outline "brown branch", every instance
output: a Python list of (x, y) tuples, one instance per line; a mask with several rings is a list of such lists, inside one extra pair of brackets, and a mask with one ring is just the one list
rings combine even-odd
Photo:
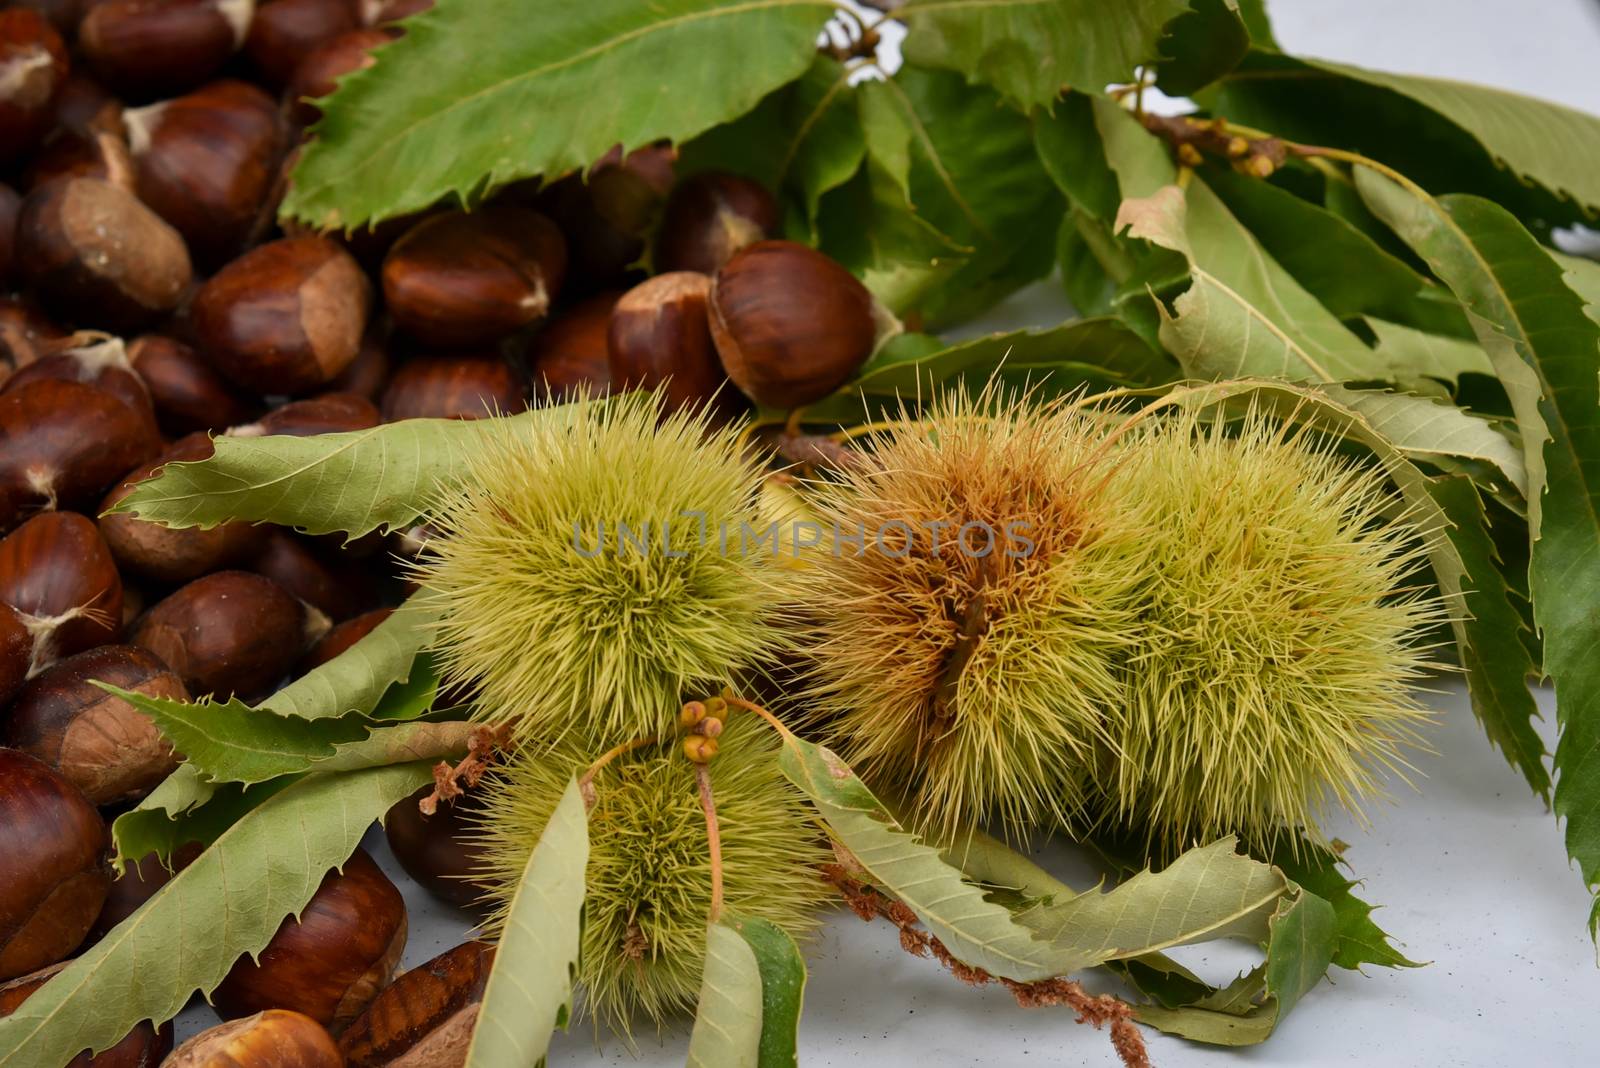
[(939, 939), (920, 928), (915, 913), (902, 902), (896, 901), (852, 878), (840, 865), (825, 865), (822, 870), (823, 878), (838, 889), (847, 904), (864, 922), (884, 917), (899, 929), (901, 948), (917, 957), (932, 957), (962, 982), (976, 986), (995, 981), (1003, 985), (1023, 1008), (1067, 1006), (1077, 1012), (1077, 1022), (1091, 1024), (1097, 1029), (1109, 1023), (1112, 1044), (1126, 1068), (1151, 1068), (1142, 1037), (1132, 1020), (1133, 1007), (1110, 995), (1091, 995), (1077, 982), (1061, 977), (1025, 983), (995, 976), (957, 960)]
[(719, 827), (707, 764), (696, 764), (699, 798), (705, 818), (708, 837), (712, 887), (712, 895), (708, 918), (709, 925), (717, 923), (723, 911), (724, 885), (722, 857)]
[(1223, 119), (1202, 120), (1187, 116), (1168, 116), (1141, 114), (1140, 119), (1146, 129), (1171, 145), (1180, 164), (1192, 167), (1200, 165), (1207, 156), (1228, 160), (1236, 171), (1260, 178), (1268, 177), (1283, 165), (1291, 155), (1291, 143), (1275, 137), (1247, 136), (1232, 130)]
[(467, 788), (475, 787), (492, 764), (497, 751), (504, 747), (509, 738), (509, 727), (503, 725), (496, 727), (476, 727), (469, 736), (467, 756), (453, 766), (447, 762), (441, 762), (433, 768), (434, 790), (418, 802), (419, 810), (426, 816), (433, 816), (441, 802), (451, 802), (465, 792), (461, 783)]

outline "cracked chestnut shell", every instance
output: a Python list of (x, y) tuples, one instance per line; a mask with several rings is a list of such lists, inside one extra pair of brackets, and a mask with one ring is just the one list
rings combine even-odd
[(836, 261), (804, 245), (787, 241), (762, 241), (737, 253), (715, 276), (710, 299), (710, 324), (717, 351), (728, 376), (747, 397), (768, 408), (792, 409), (817, 401), (845, 383), (873, 351), (877, 330), (872, 298), (865, 286)]
[(180, 1046), (162, 1064), (162, 1068), (345, 1068), (345, 1060), (328, 1031), (316, 1021), (300, 1013), (286, 1010), (268, 1010), (243, 1019), (229, 1021), (195, 1035)]
[(773, 195), (761, 184), (743, 176), (717, 171), (704, 171), (685, 178), (674, 190), (668, 199), (656, 240), (654, 265), (659, 272), (688, 271), (712, 274), (729, 261), (735, 253), (756, 242), (778, 236), (782, 230), (782, 213)]
[(303, 1013), (336, 1033), (356, 1018), (392, 979), (407, 937), (407, 914), (400, 892), (364, 851), (357, 850), (340, 871), (330, 871), (297, 920), (290, 916), (255, 960), (243, 956), (213, 993), (213, 1002), (223, 1017), (234, 1018), (267, 1009), (281, 1008)]
[(193, 304), (192, 315), (197, 342), (228, 379), (261, 395), (302, 394), (316, 390), (344, 371), (359, 352), (371, 303), (371, 287), (356, 261), (335, 242), (314, 235), (280, 239), (260, 246), (232, 261), (202, 286)]
[(422, 343), (442, 347), (487, 346), (545, 317), (562, 284), (567, 256), (561, 231), (545, 215), (504, 203), (471, 212), (449, 212), (424, 219), (397, 241), (385, 257), (381, 275), (386, 305), (397, 326)]
[(196, 86), (216, 73), (245, 40), (254, 11), (254, 0), (98, 0), (87, 12), (79, 27), (78, 46), (97, 78), (126, 98), (146, 100), (174, 94)]
[(10, 749), (0, 749), (0, 980), (13, 979), (64, 959), (81, 944), (106, 898), (110, 877), (106, 861), (110, 841), (107, 828), (98, 811), (63, 777), (32, 756)]
[(497, 950), (492, 945), (474, 941), (462, 944), (400, 975), (341, 1036), (339, 1044), (351, 1068), (383, 1068), (387, 1066), (418, 1068), (463, 1064)]
[[(97, 1055), (92, 1055), (86, 1050), (67, 1063), (63, 1068), (155, 1068), (172, 1048), (174, 1027), (170, 1021), (157, 1028), (148, 1021), (141, 1021), (119, 1042)], [(0, 985), (0, 1018), (10, 1015), (66, 965), (64, 961)]]
[(139, 798), (150, 791), (176, 767), (179, 759), (152, 720), (125, 700), (94, 686), (96, 680), (151, 697), (188, 701), (188, 692), (174, 673), (154, 655), (136, 646), (107, 645), (65, 658), (35, 677), (21, 690), (0, 732), (0, 744), (28, 753), (54, 768), (97, 806)]
[(0, 600), (14, 608), (33, 636), (31, 674), (60, 659), (116, 640), (121, 631), (123, 593), (122, 584), (111, 555), (92, 521), (76, 513), (48, 512), (35, 516), (0, 541)]

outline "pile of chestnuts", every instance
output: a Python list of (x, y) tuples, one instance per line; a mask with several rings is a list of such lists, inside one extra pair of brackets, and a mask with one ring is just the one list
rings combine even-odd
[[(811, 248), (779, 239), (783, 211), (759, 183), (721, 171), (680, 175), (671, 145), (612, 152), (583, 173), (511, 185), (471, 213), (444, 205), (350, 235), (317, 233), (277, 219), (295, 160), (337, 78), (366, 65), (432, 0), (18, 0), (0, 5), (0, 1016), (12, 1012), (57, 969), (135, 911), (174, 870), (149, 856), (113, 880), (107, 821), (157, 786), (182, 759), (143, 714), (93, 685), (95, 680), (166, 699), (263, 698), (296, 674), (332, 659), (379, 623), (405, 593), (399, 563), (417, 539), (324, 539), (257, 524), (178, 530), (103, 511), (167, 463), (209, 457), (215, 437), (355, 431), (410, 418), (471, 419), (618, 389), (663, 388), (669, 407), (706, 406), (717, 420), (737, 418), (753, 404), (785, 410), (814, 402), (843, 384), (872, 351), (878, 322), (869, 292), (843, 268)], [(470, 942), (393, 981), (408, 925), (398, 889), (365, 853), (356, 854), (254, 961), (242, 958), (212, 998), (225, 1023), (171, 1051), (168, 1065), (448, 1064), (471, 1025), (493, 949)], [(392, 849), (411, 876), (450, 903), (471, 907), (473, 853), (460, 832), (470, 797), (430, 818), (404, 801), (387, 825)], [(117, 1047), (72, 1065), (156, 1065), (172, 1050), (171, 1024), (139, 1027)]]

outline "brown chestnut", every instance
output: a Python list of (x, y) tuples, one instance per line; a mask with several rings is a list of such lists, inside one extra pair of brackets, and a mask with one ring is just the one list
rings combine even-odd
[(624, 156), (617, 146), (586, 172), (566, 176), (541, 189), (532, 202), (554, 220), (564, 233), (569, 254), (567, 287), (581, 293), (630, 285), (642, 275), (638, 266), (645, 253), (645, 237), (656, 220), (672, 182), (676, 153), (670, 144), (646, 145)]
[(290, 593), (334, 621), (344, 620), (371, 609), (380, 595), (372, 572), (344, 556), (341, 551), (315, 546), (302, 536), (281, 528), (271, 528), (266, 531), (265, 543), (249, 565), (252, 571), (271, 579)]
[(615, 388), (662, 389), (668, 411), (726, 400), (731, 390), (715, 349), (707, 316), (711, 277), (693, 272), (677, 271), (655, 276), (626, 293), (614, 307), (608, 326), (609, 373)]
[(201, 842), (188, 842), (173, 849), (168, 862), (164, 862), (157, 853), (152, 852), (137, 860), (125, 863), (122, 874), (113, 879), (105, 902), (90, 931), (86, 944), (94, 943), (137, 911), (169, 882), (173, 876), (194, 861), (206, 847)]
[(23, 751), (50, 765), (77, 787), (92, 804), (105, 805), (138, 798), (149, 792), (176, 767), (179, 759), (152, 720), (128, 702), (93, 685), (97, 680), (152, 697), (187, 701), (189, 696), (178, 677), (150, 652), (136, 646), (108, 645), (67, 657), (32, 679), (22, 690), (0, 732), (0, 744)]
[[(27, 301), (11, 297), (0, 297), (0, 363), (12, 369), (24, 366), (56, 349), (53, 343), (67, 335), (33, 305)], [(0, 378), (4, 378), (4, 370), (0, 368)]]
[(27, 281), (44, 305), (66, 319), (119, 332), (135, 329), (176, 308), (192, 280), (192, 269), (187, 249), (180, 234), (128, 190), (113, 182), (89, 177), (69, 177), (47, 183), (31, 191), (24, 200), (18, 220), (17, 243), (19, 261)]
[(66, 779), (32, 756), (13, 750), (0, 748), (0, 980), (16, 978), (64, 959), (80, 945), (104, 902), (110, 880), (106, 859), (110, 836), (100, 814)]
[(123, 108), (122, 102), (102, 85), (87, 74), (74, 70), (69, 76), (54, 101), (54, 124), (60, 133), (69, 133), (83, 139), (93, 141), (102, 132), (119, 139), (126, 135), (121, 119)]
[(219, 264), (239, 251), (254, 227), (276, 177), (279, 157), (285, 147), (286, 132), (274, 100), (255, 86), (234, 79), (214, 82), (185, 95), (124, 113), (139, 198), (181, 233), (199, 264)]
[(358, 12), (354, 0), (272, 0), (259, 4), (245, 43), (245, 51), (270, 85), (280, 87), (286, 84), (301, 61), (319, 45), (343, 33), (358, 28)]
[(536, 389), (547, 399), (558, 401), (569, 399), (581, 393), (596, 396), (608, 393), (612, 385), (609, 368), (608, 339), (609, 319), (621, 294), (608, 292), (591, 297), (558, 316), (542, 329), (529, 347), (529, 370)]
[(33, 637), (30, 674), (35, 673), (57, 660), (116, 640), (121, 631), (123, 589), (110, 553), (91, 520), (75, 513), (49, 512), (33, 517), (0, 541), (0, 599), (17, 611)]
[(135, 339), (127, 346), (128, 362), (148, 387), (159, 426), (167, 434), (178, 437), (197, 431), (219, 430), (246, 422), (254, 416), (258, 404), (224, 379), (189, 345), (165, 335), (149, 334)]
[(297, 668), (297, 673), (302, 674), (333, 660), (369, 634), (393, 613), (393, 609), (385, 607), (372, 610), (345, 620), (333, 626), (304, 656)]
[(271, 1008), (285, 1008), (306, 1014), (336, 1033), (356, 1018), (393, 978), (407, 937), (407, 914), (401, 893), (365, 852), (358, 849), (340, 871), (330, 871), (298, 918), (289, 917), (255, 960), (242, 956), (212, 995), (214, 1005), (224, 1017), (233, 1018)]
[(460, 945), (399, 976), (340, 1037), (339, 1044), (351, 1068), (382, 1068), (386, 1066), (445, 1068), (463, 1063), (495, 957), (495, 946), (475, 941)]
[(254, 12), (254, 0), (99, 0), (86, 14), (79, 28), (78, 45), (98, 78), (126, 98), (149, 99), (188, 90), (215, 74), (243, 42)]
[[(73, 1057), (63, 1068), (154, 1068), (172, 1048), (173, 1027), (170, 1021), (157, 1028), (148, 1021), (141, 1021), (119, 1042), (95, 1056), (86, 1050)], [(0, 1018), (7, 1017), (66, 965), (64, 961), (0, 985)]]
[(432, 816), (423, 815), (418, 803), (432, 791), (431, 784), (392, 806), (384, 820), (385, 832), (392, 852), (406, 872), (434, 897), (458, 907), (469, 908), (480, 902), (485, 888), (471, 880), (482, 861), (482, 848), (476, 838), (481, 829), (474, 818), (482, 809), (482, 793), (470, 791), (450, 803), (441, 804)]
[(406, 361), (393, 375), (381, 398), (382, 417), (389, 422), (411, 418), (474, 419), (500, 414), (511, 414), (523, 411), (527, 406), (523, 383), (510, 365), (499, 356), (479, 356), (419, 357)]
[(265, 538), (265, 529), (238, 521), (222, 523), (212, 527), (171, 527), (130, 514), (105, 514), (139, 483), (151, 477), (168, 463), (206, 460), (215, 452), (211, 436), (201, 431), (180, 440), (154, 460), (135, 469), (106, 495), (100, 506), (99, 530), (118, 563), (128, 571), (160, 583), (180, 584), (217, 570), (236, 565), (258, 552)]
[(845, 383), (873, 351), (877, 330), (873, 300), (866, 287), (836, 261), (804, 245), (786, 241), (761, 241), (735, 254), (714, 278), (710, 302), (710, 323), (718, 354), (730, 379), (751, 399), (768, 408), (793, 409), (820, 399)]
[(69, 64), (65, 45), (59, 33), (43, 15), (28, 8), (11, 7), (0, 12), (0, 165), (7, 164), (32, 150), (48, 130), (53, 118), (52, 103), (68, 75)]
[(22, 198), (10, 185), (0, 183), (0, 290), (10, 290), (15, 276), (15, 232)]
[(89, 5), (100, 0), (15, 0), (8, 6), (34, 9), (44, 16), (64, 38), (70, 39), (75, 33), (83, 15)]
[(375, 402), (381, 394), (390, 376), (390, 359), (387, 345), (375, 332), (369, 331), (352, 363), (338, 376), (327, 384), (332, 392), (354, 394)]
[(356, 394), (335, 392), (288, 403), (268, 412), (255, 422), (235, 427), (228, 431), (229, 437), (253, 437), (274, 435), (303, 436), (356, 431), (376, 427), (382, 421), (378, 408), (366, 398)]
[(681, 182), (668, 199), (656, 241), (654, 267), (659, 271), (695, 271), (707, 274), (715, 273), (738, 251), (757, 242), (780, 235), (783, 217), (775, 199), (765, 187), (750, 179), (725, 172), (709, 171), (696, 174)]
[(296, 68), (285, 90), (292, 120), (303, 126), (309, 126), (321, 116), (321, 108), (315, 101), (334, 92), (341, 77), (354, 71), (371, 66), (375, 62), (374, 49), (393, 40), (397, 35), (397, 31), (381, 28), (364, 28), (347, 32), (320, 45), (306, 56)]
[(371, 287), (356, 261), (336, 243), (324, 237), (304, 236), (276, 240), (255, 248), (226, 265), (198, 291), (191, 313), (198, 343), (227, 378), (262, 395), (300, 394), (316, 390), (341, 373), (356, 357), (365, 331), (371, 298)]
[(149, 650), (169, 665), (194, 696), (254, 698), (268, 693), (285, 676), (304, 649), (327, 631), (327, 620), (309, 609), (276, 582), (257, 574), (232, 570), (215, 573), (188, 583), (152, 607), (137, 626), (129, 640)]
[(561, 232), (547, 217), (523, 208), (502, 203), (471, 212), (452, 212), (427, 218), (411, 229), (390, 249), (381, 270), (387, 307), (398, 326), (424, 344), (446, 347), (489, 345), (545, 317), (565, 274), (566, 252)]
[(20, 614), (8, 604), (0, 603), (0, 709), (4, 709), (13, 696), (23, 685), (32, 661), (33, 638)]
[(159, 436), (151, 395), (145, 383), (133, 370), (122, 341), (118, 338), (86, 332), (75, 339), (80, 342), (76, 346), (41, 358), (16, 372), (5, 384), (2, 391), (19, 388), (32, 381), (47, 379), (78, 382), (98, 388), (118, 398), (134, 412), (152, 441)]
[(162, 1064), (162, 1068), (345, 1068), (346, 1062), (333, 1038), (321, 1024), (301, 1013), (285, 1010), (268, 1010), (242, 1019), (226, 1022), (202, 1032), (185, 1041)]

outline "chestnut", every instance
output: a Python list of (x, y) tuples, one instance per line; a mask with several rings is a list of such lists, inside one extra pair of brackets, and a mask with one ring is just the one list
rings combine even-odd
[(106, 860), (110, 843), (108, 830), (98, 811), (66, 779), (37, 759), (15, 750), (0, 749), (0, 980), (13, 979), (64, 959), (80, 945), (106, 898), (110, 877)]
[(150, 392), (143, 381), (133, 370), (122, 341), (114, 337), (85, 333), (76, 338), (83, 343), (39, 359), (18, 371), (5, 384), (2, 391), (19, 388), (32, 381), (47, 379), (78, 382), (98, 388), (118, 398), (134, 412), (150, 440), (158, 439), (159, 433)]
[(706, 275), (683, 270), (658, 275), (628, 291), (617, 303), (611, 315), (608, 330), (609, 375), (616, 388), (662, 389), (668, 411), (726, 400), (730, 389), (712, 340), (708, 318), (708, 301), (712, 280)]
[(385, 258), (382, 270), (383, 289), (389, 311), (398, 326), (422, 343), (442, 347), (489, 345), (543, 318), (561, 285), (566, 263), (565, 243), (558, 228), (542, 214), (504, 203), (469, 212), (457, 211), (425, 218), (396, 242)]
[(252, 231), (276, 177), (287, 135), (274, 100), (256, 87), (233, 79), (212, 83), (186, 95), (124, 113), (139, 198), (183, 235), (197, 263), (217, 265), (238, 252)]
[(152, 607), (133, 632), (130, 641), (149, 650), (171, 667), (194, 696), (255, 698), (270, 692), (289, 670), (304, 649), (327, 631), (327, 620), (309, 609), (276, 582), (251, 572), (230, 570), (217, 572), (188, 583)]
[(268, 412), (255, 422), (235, 427), (227, 431), (230, 437), (251, 437), (275, 435), (302, 436), (355, 431), (376, 427), (381, 421), (379, 410), (367, 399), (357, 394), (332, 392), (283, 405)]
[(609, 319), (621, 294), (608, 292), (588, 298), (557, 317), (544, 327), (530, 345), (528, 353), (530, 374), (541, 395), (553, 401), (568, 400), (582, 392), (595, 397), (609, 392), (612, 384), (609, 370), (608, 333)]
[(389, 1065), (440, 1066), (459, 1064), (469, 1043), (495, 957), (495, 946), (473, 940), (449, 950), (399, 976), (340, 1037), (339, 1044), (350, 1068), (382, 1068)]
[(720, 171), (707, 171), (693, 175), (679, 184), (668, 199), (656, 240), (654, 264), (657, 271), (695, 271), (711, 275), (721, 268), (736, 252), (756, 242), (778, 236), (782, 229), (782, 213), (774, 197), (764, 186), (748, 178)]
[(318, 1022), (300, 1013), (286, 1010), (268, 1010), (242, 1019), (226, 1022), (195, 1035), (177, 1048), (162, 1064), (162, 1068), (345, 1068), (346, 1061), (328, 1031)]
[(878, 331), (871, 293), (840, 264), (815, 249), (790, 241), (762, 241), (737, 252), (715, 276), (710, 299), (710, 325), (718, 354), (730, 379), (751, 399), (768, 408), (792, 409), (817, 401), (845, 383), (872, 353)]
[(476, 839), (480, 829), (473, 816), (482, 811), (482, 793), (469, 791), (451, 802), (439, 805), (432, 817), (422, 814), (418, 803), (432, 792), (430, 784), (392, 806), (383, 822), (386, 836), (392, 852), (406, 872), (434, 897), (456, 907), (469, 908), (480, 902), (485, 889), (471, 880), (482, 861), (482, 847)]
[(525, 410), (527, 404), (522, 382), (510, 365), (499, 356), (476, 356), (420, 357), (406, 361), (392, 377), (382, 396), (381, 405), (384, 420), (390, 422), (411, 418), (474, 419), (500, 414), (511, 414)]
[(334, 241), (316, 235), (279, 239), (260, 246), (232, 261), (202, 286), (193, 303), (192, 316), (197, 342), (227, 378), (262, 395), (301, 394), (320, 388), (347, 368), (358, 353), (366, 327), (371, 298), (371, 287), (356, 261)]
[(159, 583), (180, 584), (217, 570), (237, 565), (258, 551), (264, 540), (265, 529), (236, 520), (211, 527), (171, 527), (129, 514), (105, 514), (132, 491), (135, 485), (151, 477), (168, 463), (201, 461), (210, 457), (215, 449), (210, 435), (199, 431), (180, 440), (154, 460), (135, 469), (108, 493), (100, 505), (99, 531), (119, 565), (126, 570)]
[(101, 0), (88, 10), (79, 27), (78, 46), (97, 77), (124, 97), (146, 99), (169, 95), (189, 89), (215, 74), (243, 42), (254, 12), (254, 0)]
[(175, 674), (149, 651), (134, 646), (106, 645), (62, 659), (31, 680), (20, 692), (8, 719), (0, 728), (0, 744), (28, 753), (54, 768), (97, 806), (141, 798), (176, 768), (179, 758), (151, 719), (128, 702), (99, 689), (93, 682), (105, 682), (146, 696), (188, 701), (189, 694)]
[(137, 860), (125, 863), (122, 874), (113, 879), (105, 902), (90, 931), (86, 944), (93, 944), (137, 911), (171, 880), (173, 876), (194, 861), (206, 847), (201, 842), (188, 842), (173, 849), (168, 862), (164, 862), (157, 853), (152, 852)]
[(395, 39), (397, 31), (381, 28), (363, 28), (344, 33), (320, 45), (306, 56), (296, 68), (287, 85), (285, 92), (292, 120), (304, 127), (313, 124), (321, 116), (321, 108), (315, 101), (334, 92), (341, 77), (354, 71), (371, 66), (375, 61), (372, 50)]
[(341, 559), (342, 553), (314, 547), (305, 537), (281, 528), (271, 528), (266, 531), (264, 545), (249, 564), (250, 569), (272, 580), (291, 594), (334, 621), (344, 620), (371, 609), (380, 595), (374, 575), (347, 559)]
[(328, 388), (333, 392), (354, 394), (375, 402), (381, 394), (390, 376), (390, 360), (387, 345), (375, 332), (369, 331), (352, 363), (338, 376), (328, 383)]
[(0, 290), (10, 290), (15, 276), (15, 242), (16, 224), (22, 198), (10, 185), (0, 183)]
[(655, 222), (672, 182), (676, 153), (670, 144), (646, 145), (624, 156), (619, 147), (612, 149), (585, 173), (574, 173), (553, 182), (538, 192), (532, 203), (556, 222), (565, 236), (569, 254), (567, 287), (582, 294), (632, 284), (641, 274), (637, 266), (644, 256), (646, 235)]
[[(148, 1021), (141, 1021), (119, 1042), (96, 1056), (85, 1050), (66, 1064), (63, 1068), (154, 1068), (172, 1048), (173, 1026), (170, 1021), (157, 1028)], [(64, 962), (37, 971), (0, 985), (0, 1018), (7, 1017), (65, 966)]]
[(270, 85), (277, 87), (285, 85), (301, 61), (319, 45), (343, 33), (358, 28), (358, 11), (355, 0), (270, 0), (258, 4), (244, 47), (246, 53)]
[(74, 70), (69, 75), (54, 101), (54, 122), (58, 133), (69, 133), (84, 140), (93, 141), (99, 134), (106, 133), (118, 139), (125, 138), (125, 129), (122, 123), (122, 101), (94, 79), (81, 71)]
[(43, 15), (27, 7), (11, 7), (0, 12), (0, 166), (10, 163), (33, 149), (49, 129), (53, 118), (52, 103), (68, 75), (69, 63), (65, 45), (59, 33)]
[(100, 0), (15, 0), (8, 6), (34, 9), (44, 16), (63, 37), (69, 39), (74, 35), (87, 7)]
[(4, 709), (13, 696), (23, 685), (32, 661), (33, 638), (20, 614), (8, 604), (0, 603), (0, 709)]
[(18, 218), (17, 251), (25, 279), (47, 308), (68, 319), (118, 332), (135, 329), (176, 308), (193, 278), (187, 247), (178, 232), (128, 190), (113, 182), (92, 177), (70, 177), (48, 182), (28, 193)]
[(337, 1033), (354, 1020), (392, 979), (407, 938), (407, 914), (401, 893), (365, 852), (358, 849), (340, 870), (330, 871), (297, 919), (289, 917), (255, 960), (242, 956), (212, 994), (213, 1004), (226, 1019), (243, 1016), (266, 1009), (284, 1008), (303, 1013)]
[(33, 637), (31, 675), (59, 659), (117, 640), (122, 624), (122, 584), (111, 555), (92, 521), (75, 513), (49, 512), (37, 515), (0, 540), (0, 599), (18, 611)]
[(217, 430), (249, 421), (254, 415), (258, 404), (222, 378), (200, 354), (182, 341), (164, 335), (150, 334), (135, 338), (127, 347), (128, 362), (148, 387), (159, 427), (170, 436), (179, 437), (196, 431)]
[(56, 349), (52, 342), (65, 338), (66, 334), (32, 304), (14, 297), (0, 297), (0, 362), (12, 369), (26, 365)]
[(0, 392), (0, 532), (12, 528), (28, 513), (42, 509), (90, 507), (124, 471), (153, 457), (160, 447), (149, 423), (126, 403), (104, 390), (77, 382), (46, 378)]
[(299, 674), (308, 672), (336, 658), (369, 634), (393, 613), (394, 609), (385, 607), (374, 609), (352, 617), (334, 625), (304, 656), (296, 669)]

